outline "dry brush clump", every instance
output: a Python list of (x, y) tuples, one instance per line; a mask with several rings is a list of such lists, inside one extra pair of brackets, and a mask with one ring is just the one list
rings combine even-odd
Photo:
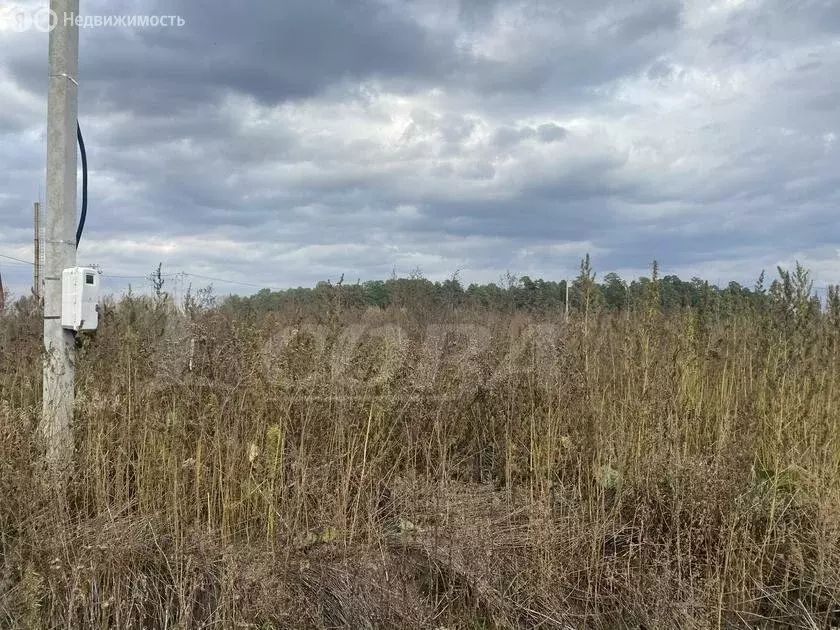
[(566, 322), (560, 313), (348, 308), (330, 299), (318, 310), (294, 308), (272, 313), (232, 312), (206, 301), (179, 313), (166, 298), (130, 297), (107, 303), (100, 330), (80, 340), (74, 470), (64, 493), (44, 484), (38, 470), (37, 424), (40, 384), (40, 324), (36, 307), (27, 303), (0, 318), (0, 627), (507, 628), (822, 628), (840, 625), (840, 329), (835, 315), (813, 311), (790, 276), (776, 289), (775, 308), (719, 313), (693, 309), (663, 316), (652, 301), (629, 313), (603, 313), (595, 303)]

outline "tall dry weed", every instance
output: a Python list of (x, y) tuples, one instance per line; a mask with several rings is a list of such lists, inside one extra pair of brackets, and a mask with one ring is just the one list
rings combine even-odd
[(604, 313), (593, 299), (567, 322), (560, 313), (385, 309), (370, 312), (329, 298), (319, 312), (232, 313), (206, 300), (181, 313), (164, 298), (129, 297), (107, 304), (100, 330), (80, 343), (74, 469), (67, 497), (55, 497), (38, 475), (35, 434), (40, 392), (40, 319), (31, 304), (0, 318), (0, 626), (6, 627), (621, 628), (827, 627), (840, 624), (840, 379), (837, 313), (815, 311), (794, 274), (775, 286), (773, 310), (658, 313), (654, 296), (632, 313)]

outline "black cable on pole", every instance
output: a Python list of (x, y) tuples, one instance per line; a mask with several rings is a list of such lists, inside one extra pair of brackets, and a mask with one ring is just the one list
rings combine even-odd
[(81, 212), (76, 234), (76, 247), (78, 248), (85, 225), (87, 211), (88, 183), (88, 174), (86, 152), (81, 129), (77, 120), (77, 137), (81, 155), (82, 171), (82, 201)]

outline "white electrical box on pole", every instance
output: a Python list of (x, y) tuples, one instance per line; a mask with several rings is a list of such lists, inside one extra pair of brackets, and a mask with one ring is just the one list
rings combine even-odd
[(99, 276), (98, 269), (83, 267), (77, 267), (62, 270), (62, 327), (76, 332), (96, 330), (98, 326)]
[(76, 18), (79, 11), (79, 0), (51, 0), (50, 5), (52, 20), (49, 41), (49, 87), (47, 121), (47, 170), (45, 235), (44, 239), (45, 261), (43, 273), (44, 331), (43, 413), (40, 430), (45, 442), (47, 463), (52, 472), (63, 476), (72, 464), (73, 444), (73, 418), (75, 378), (75, 332), (62, 326), (62, 270), (76, 267), (77, 123), (79, 28)]

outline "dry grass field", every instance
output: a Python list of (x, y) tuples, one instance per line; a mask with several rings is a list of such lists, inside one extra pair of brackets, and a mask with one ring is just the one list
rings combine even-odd
[(24, 299), (0, 315), (0, 628), (491, 628), (598, 629), (827, 628), (840, 626), (840, 307), (817, 312), (794, 294), (781, 292), (762, 309), (658, 311), (656, 304), (623, 312), (577, 308), (567, 322), (562, 313), (446, 308), (422, 309), (291, 308), (277, 312), (237, 312), (198, 303), (179, 313), (166, 299), (127, 297), (109, 303), (98, 332), (80, 340), (74, 470), (65, 493), (47, 486), (38, 468), (37, 422), (40, 408), (41, 320), (33, 301)]

